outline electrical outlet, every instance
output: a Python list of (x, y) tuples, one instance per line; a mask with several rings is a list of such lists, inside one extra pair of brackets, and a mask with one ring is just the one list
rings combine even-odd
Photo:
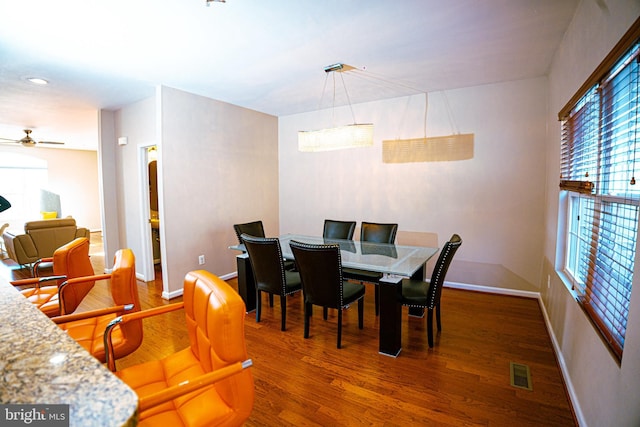
[(203, 255), (199, 255), (198, 260), (199, 265), (204, 265), (205, 263), (205, 256)]

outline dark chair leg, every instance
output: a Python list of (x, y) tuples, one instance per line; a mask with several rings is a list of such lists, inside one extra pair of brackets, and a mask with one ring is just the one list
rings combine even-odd
[(269, 306), (272, 307), (273, 307), (274, 301), (273, 294), (269, 293)]
[(337, 348), (340, 349), (341, 347), (342, 324), (342, 313), (343, 309), (342, 308), (338, 308), (338, 323), (337, 342)]
[(261, 308), (262, 304), (261, 299), (261, 292), (260, 290), (256, 288), (256, 323), (260, 322), (261, 314)]
[(326, 320), (328, 319), (328, 309), (327, 307), (323, 307), (323, 319)]
[(429, 307), (427, 314), (427, 326), (428, 344), (430, 348), (433, 348), (433, 309)]
[(281, 312), (281, 331), (285, 331), (286, 329), (286, 296), (280, 296)]
[(379, 287), (380, 285), (376, 283), (375, 290), (375, 315), (378, 316), (379, 314)]
[(436, 306), (436, 319), (437, 329), (440, 333), (442, 329), (441, 324), (441, 315), (440, 306), (439, 302)]
[(312, 305), (309, 303), (305, 303), (304, 312), (305, 312), (304, 319), (305, 317), (304, 324), (304, 338), (308, 338), (309, 336), (309, 321), (311, 310)]
[(358, 309), (359, 325), (359, 329), (363, 329), (364, 308), (364, 297), (358, 300)]

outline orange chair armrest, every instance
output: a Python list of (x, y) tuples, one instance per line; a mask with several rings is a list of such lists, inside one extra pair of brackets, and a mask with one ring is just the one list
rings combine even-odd
[(195, 378), (167, 388), (167, 389), (155, 393), (139, 399), (139, 411), (141, 412), (184, 395), (208, 386), (238, 373), (244, 369), (252, 366), (252, 360), (249, 359), (243, 362), (237, 362), (220, 369), (204, 374)]
[(120, 323), (125, 323), (129, 321), (137, 320), (146, 318), (174, 311), (184, 308), (184, 303), (180, 302), (161, 306), (154, 307), (149, 309), (143, 310), (136, 312), (127, 314), (120, 316)]
[(104, 333), (103, 338), (105, 353), (107, 367), (113, 372), (116, 372), (115, 360), (111, 335), (113, 328), (119, 324), (142, 319), (178, 310), (184, 308), (184, 303), (182, 302), (152, 308), (119, 316), (112, 320), (107, 326)]
[(103, 308), (80, 313), (77, 313), (59, 316), (51, 318), (56, 324), (60, 324), (78, 320), (82, 320), (95, 317), (116, 313), (121, 313), (125, 311), (129, 310), (133, 308), (133, 304), (129, 304), (125, 305), (121, 305)]
[(39, 267), (41, 263), (52, 263), (53, 261), (53, 257), (44, 257), (46, 258), (41, 258), (34, 263), (32, 269), (33, 272), (35, 277), (39, 277)]
[(10, 283), (15, 286), (36, 285), (36, 287), (40, 287), (40, 284), (44, 282), (62, 279), (66, 279), (66, 276), (61, 275), (59, 276), (55, 276), (39, 277), (23, 279), (12, 281)]
[(65, 286), (70, 285), (77, 283), (82, 283), (90, 281), (93, 281), (106, 280), (111, 278), (111, 274), (104, 274), (100, 275), (84, 276), (80, 277), (72, 278), (64, 282), (60, 287), (61, 289)]
[(58, 288), (58, 299), (60, 311), (62, 313), (64, 313), (64, 293), (66, 292), (66, 288), (71, 285), (93, 281), (106, 280), (112, 278), (111, 274), (104, 274), (100, 275), (95, 275), (78, 277), (69, 279), (62, 283)]
[(29, 278), (25, 279), (21, 279), (9, 282), (13, 285), (16, 286), (31, 285), (38, 284), (40, 279), (38, 278)]

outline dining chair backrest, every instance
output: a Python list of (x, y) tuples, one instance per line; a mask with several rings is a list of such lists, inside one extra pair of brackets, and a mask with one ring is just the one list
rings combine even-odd
[[(69, 280), (60, 286), (60, 298), (62, 305), (73, 288), (88, 280), (101, 280), (109, 279), (108, 284), (113, 304), (109, 303), (104, 307), (59, 317), (52, 318), (63, 330), (96, 358), (103, 363), (107, 361), (107, 356), (105, 351), (104, 332), (108, 325), (118, 315), (140, 311), (141, 307), (139, 299), (135, 267), (135, 257), (131, 249), (126, 248), (115, 252), (112, 274), (73, 278)], [(143, 329), (142, 320), (138, 319), (131, 322), (121, 324), (117, 323), (112, 334), (113, 352), (110, 356), (113, 362), (117, 359), (128, 355), (138, 349), (142, 342), (143, 336)]]
[[(59, 281), (58, 287), (67, 279), (94, 275), (94, 270), (89, 257), (90, 241), (86, 238), (82, 237), (73, 240), (57, 249), (53, 255), (53, 275), (67, 277)], [(73, 313), (84, 298), (93, 288), (95, 281), (89, 281), (80, 284), (67, 292), (66, 298), (61, 302), (61, 313)]]
[(259, 290), (278, 295), (286, 295), (286, 284), (284, 263), (279, 240), (275, 238), (256, 237), (243, 233), (241, 237), (247, 251), (254, 275), (255, 285)]
[(352, 240), (354, 233), (356, 225), (356, 221), (342, 221), (325, 219), (324, 223), (323, 236), (324, 238), (335, 239), (339, 239)]
[(341, 258), (339, 244), (326, 244), (316, 245), (303, 243), (292, 240), (290, 244), (301, 279), (305, 302), (320, 306), (332, 308), (342, 308), (342, 294), (343, 284)]
[(362, 222), (361, 234), (360, 240), (364, 242), (381, 243), (394, 244), (398, 226), (398, 224), (390, 223), (378, 223)]
[(243, 242), (241, 236), (243, 233), (251, 236), (260, 237), (265, 237), (265, 234), (263, 224), (261, 220), (251, 222), (239, 224), (234, 224), (234, 229), (239, 243), (242, 244)]
[(453, 234), (450, 240), (446, 242), (440, 253), (432, 274), (430, 284), (427, 295), (427, 308), (432, 308), (438, 304), (439, 302), (443, 286), (446, 275), (452, 260), (456, 252), (463, 242), (458, 234)]

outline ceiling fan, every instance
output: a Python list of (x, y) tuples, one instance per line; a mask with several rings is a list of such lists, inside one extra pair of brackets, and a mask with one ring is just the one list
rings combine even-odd
[(30, 135), (33, 131), (30, 129), (23, 129), (26, 135), (21, 139), (17, 139), (19, 140), (14, 139), (0, 138), (0, 144), (5, 144), (18, 143), (24, 146), (30, 146), (32, 147), (38, 144), (44, 144), (63, 145), (65, 142), (45, 141), (36, 141), (31, 138)]

